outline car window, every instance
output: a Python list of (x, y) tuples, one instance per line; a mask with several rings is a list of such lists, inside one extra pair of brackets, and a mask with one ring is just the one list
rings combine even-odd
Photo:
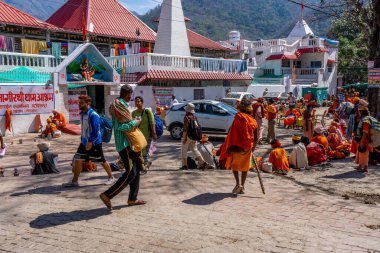
[(242, 94), (230, 93), (226, 95), (226, 98), (231, 98), (240, 99), (241, 95)]
[(198, 113), (203, 113), (204, 112), (204, 108), (202, 103), (196, 103), (194, 104), (195, 108), (195, 112)]
[(218, 103), (217, 106), (222, 108), (231, 114), (234, 115), (237, 113), (237, 110), (233, 107), (227, 104), (223, 103)]
[(214, 105), (210, 104), (204, 104), (204, 113), (215, 115), (225, 115), (228, 113), (225, 110)]

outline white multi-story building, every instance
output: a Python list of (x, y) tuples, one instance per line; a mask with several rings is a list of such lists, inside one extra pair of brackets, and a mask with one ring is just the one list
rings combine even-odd
[(264, 89), (268, 87), (270, 91), (291, 91), (297, 86), (309, 86), (328, 87), (329, 93), (334, 94), (337, 83), (338, 42), (325, 38), (316, 36), (305, 21), (306, 20), (300, 19), (292, 30), (287, 38), (267, 40), (250, 41), (241, 39), (237, 41), (235, 38), (220, 43), (239, 52), (241, 59), (246, 59), (249, 61), (248, 70), (254, 79), (252, 84), (249, 89), (257, 96), (261, 96)]

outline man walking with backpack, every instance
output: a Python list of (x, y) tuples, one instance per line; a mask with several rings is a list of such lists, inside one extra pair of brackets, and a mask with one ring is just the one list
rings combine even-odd
[(193, 103), (188, 103), (185, 108), (186, 114), (184, 118), (183, 132), (182, 139), (182, 165), (181, 170), (185, 170), (188, 169), (187, 164), (187, 152), (189, 147), (198, 162), (198, 168), (203, 170), (206, 169), (207, 165), (203, 159), (200, 153), (197, 148), (197, 141), (200, 141), (202, 137), (202, 133), (201, 128), (195, 115), (195, 107)]
[(82, 172), (84, 162), (85, 163), (94, 162), (96, 163), (101, 162), (103, 167), (106, 171), (108, 175), (108, 179), (105, 184), (108, 185), (113, 184), (115, 180), (112, 174), (112, 171), (109, 165), (104, 156), (102, 146), (102, 138), (100, 128), (100, 118), (98, 114), (91, 108), (91, 103), (92, 101), (90, 97), (82, 94), (79, 98), (79, 106), (81, 118), (81, 142), (73, 160), (73, 177), (71, 181), (62, 185), (64, 187), (79, 187), (78, 181), (80, 173)]

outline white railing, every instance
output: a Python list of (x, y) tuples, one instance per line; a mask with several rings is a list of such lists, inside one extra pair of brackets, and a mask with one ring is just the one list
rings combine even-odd
[[(201, 71), (226, 72), (237, 72), (238, 66), (244, 61), (240, 60), (233, 60), (213, 58), (190, 57), (148, 53), (141, 54), (109, 57), (107, 59), (112, 66), (117, 70), (126, 73), (148, 72), (150, 70), (159, 70), (182, 71), (198, 72)], [(202, 61), (208, 61), (210, 66), (206, 67), (202, 66)], [(215, 62), (216, 67), (212, 67)], [(220, 65), (224, 66), (219, 68)]]
[(252, 48), (262, 48), (276, 46), (282, 45), (286, 45), (287, 44), (286, 40), (282, 39), (277, 39), (273, 40), (266, 40), (254, 41), (250, 41), (244, 40), (243, 43), (245, 49), (245, 47)]
[(63, 60), (62, 58), (56, 58), (50, 55), (42, 55), (28, 54), (8, 52), (0, 52), (0, 66), (7, 67), (11, 68), (24, 66), (27, 67), (39, 69), (51, 70), (59, 65)]
[[(296, 76), (300, 76), (305, 77), (306, 76), (312, 77), (316, 77), (320, 72), (320, 68), (296, 68), (295, 71)], [(282, 68), (282, 74), (285, 75), (292, 75), (293, 73), (293, 69), (291, 68)]]
[(324, 39), (318, 38), (315, 38), (311, 39), (304, 39), (300, 40), (300, 46), (301, 48), (316, 47), (325, 47), (324, 43)]

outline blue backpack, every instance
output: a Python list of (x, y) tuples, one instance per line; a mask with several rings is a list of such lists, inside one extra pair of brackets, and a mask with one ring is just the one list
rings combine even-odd
[(163, 135), (164, 131), (164, 125), (161, 119), (158, 115), (154, 115), (155, 122), (155, 126), (157, 138), (161, 137)]
[(112, 135), (112, 122), (107, 118), (103, 115), (104, 116), (100, 117), (100, 130), (103, 142), (108, 143), (111, 141)]
[[(157, 137), (158, 138), (159, 138), (163, 135), (164, 129), (164, 125), (161, 119), (158, 115), (154, 115), (155, 125), (155, 129)], [(149, 122), (149, 127), (151, 124), (151, 122)], [(146, 111), (145, 109), (143, 113)], [(148, 115), (148, 119), (149, 121), (149, 117)]]

